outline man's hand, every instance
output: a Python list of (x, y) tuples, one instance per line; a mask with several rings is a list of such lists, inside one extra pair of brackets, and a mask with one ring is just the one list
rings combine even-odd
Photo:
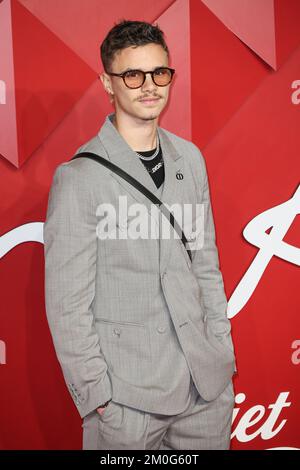
[(102, 407), (104, 408), (100, 407), (98, 408), (97, 409), (98, 414), (100, 414), (101, 415), (106, 408), (107, 407)]
[(101, 406), (97, 408), (97, 410), (98, 414), (102, 415), (102, 414), (107, 407), (111, 401), (110, 399), (109, 401), (104, 404), (106, 406)]

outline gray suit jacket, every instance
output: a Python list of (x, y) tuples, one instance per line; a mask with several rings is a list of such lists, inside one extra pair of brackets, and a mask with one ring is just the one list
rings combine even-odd
[[(55, 171), (49, 195), (47, 214), (44, 226), (45, 280), (46, 313), (56, 352), (68, 388), (82, 418), (110, 399), (141, 410), (168, 415), (180, 413), (187, 406), (190, 378), (194, 382), (201, 396), (208, 401), (214, 400), (227, 386), (235, 370), (235, 358), (231, 335), (231, 326), (226, 314), (227, 303), (215, 240), (215, 233), (205, 161), (199, 149), (192, 143), (160, 127), (157, 129), (162, 149), (165, 168), (165, 181), (163, 187), (157, 189), (151, 177), (137, 156), (113, 125), (111, 112), (107, 117), (98, 134), (76, 151), (91, 151), (111, 160), (143, 184), (166, 204), (204, 203), (204, 247), (193, 251), (192, 264), (180, 238), (100, 239), (96, 230), (99, 219), (97, 208), (102, 202), (118, 206), (119, 196), (126, 196), (128, 205), (139, 202), (147, 206), (147, 219), (154, 221), (150, 211), (152, 202), (122, 178), (98, 163), (83, 157), (60, 164)], [(129, 216), (125, 221), (116, 224), (119, 233), (126, 229), (131, 220)], [(178, 169), (183, 175), (183, 179), (176, 179)]]

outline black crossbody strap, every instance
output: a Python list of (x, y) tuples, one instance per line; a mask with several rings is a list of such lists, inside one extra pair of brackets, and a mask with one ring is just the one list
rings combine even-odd
[(88, 152), (82, 152), (75, 155), (71, 160), (76, 158), (83, 157), (89, 158), (105, 166), (116, 173), (124, 179), (135, 187), (147, 197), (156, 205), (157, 205), (162, 212), (167, 218), (171, 224), (178, 234), (182, 242), (183, 243), (191, 261), (192, 261), (192, 257), (191, 252), (186, 246), (188, 242), (185, 236), (183, 231), (175, 219), (173, 214), (169, 211), (162, 201), (156, 197), (156, 196), (137, 180), (134, 178), (132, 176), (110, 161), (94, 153)]

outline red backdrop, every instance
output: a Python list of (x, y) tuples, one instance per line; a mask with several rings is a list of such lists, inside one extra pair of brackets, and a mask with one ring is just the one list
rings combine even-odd
[(1, 279), (0, 330), (0, 449), (80, 449), (82, 436), (81, 420), (67, 389), (56, 357), (45, 314), (44, 293), (43, 223), (46, 213), (48, 194), (54, 170), (59, 163), (70, 159), (76, 149), (98, 132), (105, 117), (112, 109), (97, 76), (102, 69), (98, 47), (114, 23), (123, 18), (157, 22), (165, 32), (171, 55), (170, 64), (177, 72), (170, 96), (170, 102), (160, 121), (160, 125), (198, 145), (207, 163), (220, 259), (229, 305), (228, 311), (236, 353), (238, 373), (234, 378), (236, 401), (232, 431), (231, 449), (300, 448), (299, 423), (300, 386), (298, 377), (300, 364), (299, 304), (300, 228), (300, 30), (297, 22), (300, 15), (300, 2), (293, 0), (123, 0), (116, 1), (79, 0), (1, 0), (0, 5), (0, 181), (1, 228), (0, 237)]

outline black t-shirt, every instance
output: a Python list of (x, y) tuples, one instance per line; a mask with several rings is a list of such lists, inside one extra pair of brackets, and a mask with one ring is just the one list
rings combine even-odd
[(137, 154), (141, 155), (140, 159), (149, 173), (153, 179), (153, 180), (156, 185), (158, 189), (164, 181), (164, 175), (165, 177), (164, 169), (164, 165), (162, 153), (160, 144), (158, 154), (154, 156), (156, 152), (157, 148), (147, 151), (138, 151)]

